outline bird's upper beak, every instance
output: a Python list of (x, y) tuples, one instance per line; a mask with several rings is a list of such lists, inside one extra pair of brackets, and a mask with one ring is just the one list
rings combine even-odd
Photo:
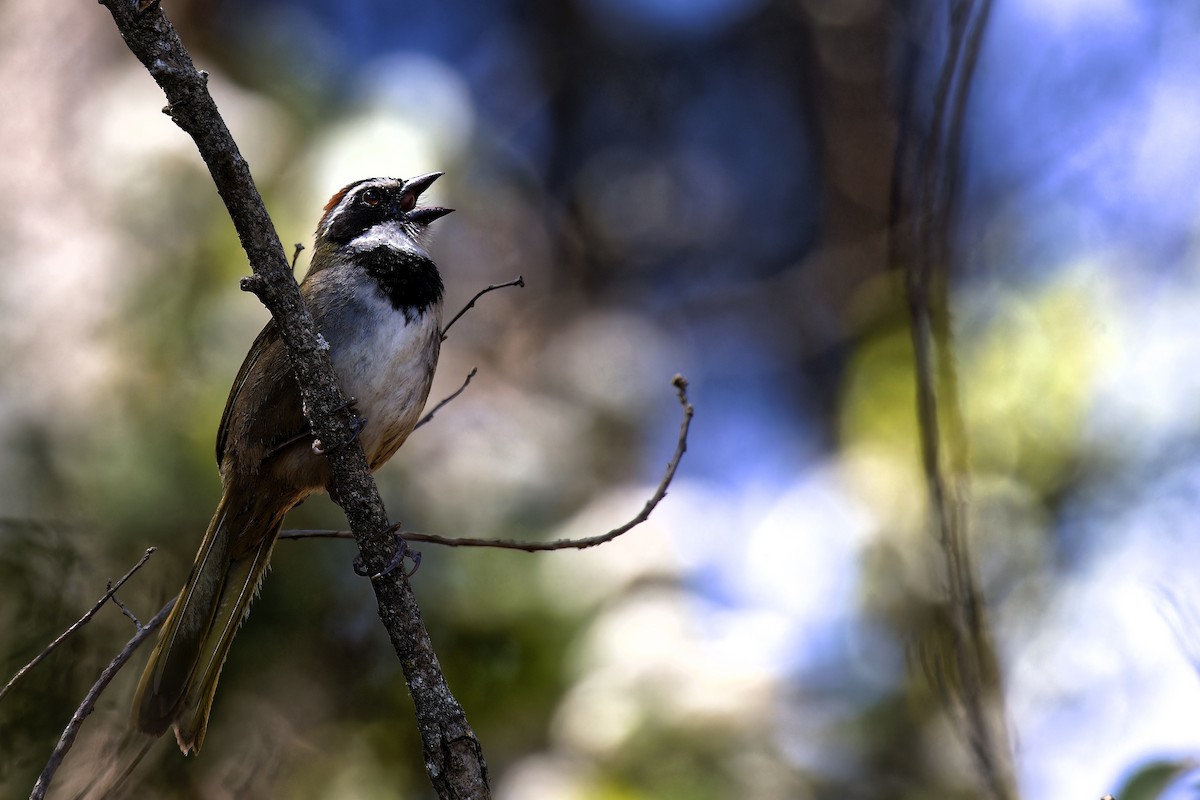
[[(430, 206), (431, 207), (418, 207), (408, 213), (408, 218), (423, 225), (427, 225), (433, 221), (452, 212), (454, 209)], [(404, 185), (404, 190), (412, 192), (415, 197), (419, 197), (430, 185), (444, 174), (443, 172), (432, 172), (407, 180)]]

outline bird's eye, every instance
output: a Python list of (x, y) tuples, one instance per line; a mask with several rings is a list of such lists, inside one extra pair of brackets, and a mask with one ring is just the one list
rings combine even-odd
[(377, 207), (382, 201), (382, 194), (378, 189), (370, 188), (364, 191), (361, 196), (361, 199), (364, 204), (370, 207)]
[(416, 197), (412, 191), (406, 191), (401, 195), (400, 202), (400, 207), (401, 211), (406, 213), (410, 211), (415, 207), (416, 201)]

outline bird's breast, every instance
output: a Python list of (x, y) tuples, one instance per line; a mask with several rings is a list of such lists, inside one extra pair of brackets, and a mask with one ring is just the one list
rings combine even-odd
[(322, 332), (330, 346), (330, 356), (344, 393), (355, 400), (355, 414), (367, 421), (359, 437), (372, 468), (376, 468), (390, 458), (411, 432), (419, 418), (429, 393), (440, 347), (441, 304), (436, 304), (421, 313), (408, 315), (398, 310), (379, 292), (357, 298), (338, 314), (336, 322), (322, 326)]

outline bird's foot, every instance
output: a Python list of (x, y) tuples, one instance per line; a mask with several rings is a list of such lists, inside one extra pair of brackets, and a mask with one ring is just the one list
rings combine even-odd
[[(351, 432), (351, 439), (357, 438), (365, 428), (368, 422), (367, 418), (359, 416), (355, 413), (352, 417), (350, 422)], [(332, 449), (328, 447), (319, 439), (314, 438), (311, 446), (312, 452), (316, 455), (324, 455)], [(351, 397), (345, 403), (338, 407), (337, 411), (349, 409), (352, 413), (356, 411), (356, 398)], [(346, 443), (350, 443), (348, 439)]]
[[(399, 569), (407, 580), (411, 578), (419, 568), (422, 555), (420, 551), (410, 548), (399, 531), (399, 525), (394, 525), (390, 532), (396, 537), (397, 547), (389, 563), (380, 571), (373, 574), (369, 573), (362, 559), (361, 554), (355, 557), (352, 566), (355, 574), (375, 580), (389, 575)], [(413, 561), (411, 570), (405, 570), (403, 566), (406, 559)]]
[(352, 413), (351, 426), (352, 436), (357, 437), (367, 425), (368, 419), (358, 415), (357, 398), (353, 397), (349, 397), (343, 405), (337, 410), (348, 410)]
[[(324, 455), (328, 450), (320, 440), (314, 438), (311, 430), (304, 430), (303, 432), (287, 438), (273, 445), (266, 455), (267, 459), (273, 457), (294, 444), (307, 440), (312, 438), (311, 447), (315, 455)], [(352, 436), (358, 436), (365, 427), (367, 420), (356, 415), (351, 420)], [(355, 397), (350, 397), (341, 405), (337, 407), (335, 411), (348, 409), (355, 413), (357, 401)]]

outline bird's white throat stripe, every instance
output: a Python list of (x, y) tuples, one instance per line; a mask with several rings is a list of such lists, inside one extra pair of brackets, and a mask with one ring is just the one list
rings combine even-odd
[(399, 221), (391, 220), (373, 226), (354, 238), (349, 244), (351, 251), (362, 252), (374, 250), (380, 247), (389, 247), (400, 252), (415, 254), (430, 259), (429, 253), (415, 241), (411, 233)]

